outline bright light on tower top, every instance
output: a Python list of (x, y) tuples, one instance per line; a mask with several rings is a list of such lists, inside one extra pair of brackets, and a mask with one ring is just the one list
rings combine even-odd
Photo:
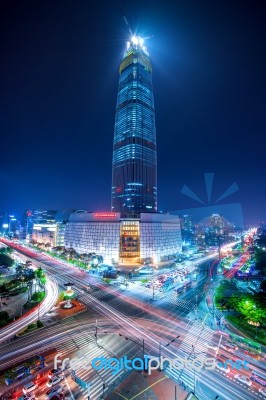
[(144, 39), (138, 36), (134, 36), (136, 35), (132, 36), (129, 42), (127, 42), (127, 49), (129, 49), (131, 47), (140, 47), (147, 55), (148, 53), (146, 47), (144, 45)]

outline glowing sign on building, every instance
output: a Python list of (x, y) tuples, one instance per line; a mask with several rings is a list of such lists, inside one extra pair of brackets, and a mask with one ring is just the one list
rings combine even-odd
[(116, 217), (116, 213), (94, 213), (93, 216), (96, 217), (108, 217), (106, 218)]

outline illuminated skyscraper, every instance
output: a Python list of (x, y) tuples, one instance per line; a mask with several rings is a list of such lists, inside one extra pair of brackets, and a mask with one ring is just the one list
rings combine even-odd
[(127, 49), (122, 60), (119, 71), (120, 75), (116, 111), (114, 135), (112, 182), (112, 211), (120, 212), (130, 216), (136, 216), (142, 212), (157, 212), (157, 159), (156, 138), (155, 117), (152, 84), (152, 70), (151, 65), (147, 51), (143, 44), (143, 39), (139, 37), (133, 36), (127, 45)]

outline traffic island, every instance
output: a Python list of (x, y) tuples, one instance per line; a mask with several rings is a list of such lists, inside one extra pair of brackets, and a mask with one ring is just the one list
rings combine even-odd
[(71, 300), (71, 308), (66, 307), (66, 305), (67, 301), (60, 302), (59, 306), (55, 311), (56, 317), (63, 318), (67, 317), (71, 315), (76, 314), (80, 312), (84, 311), (87, 309), (83, 304), (76, 300)]

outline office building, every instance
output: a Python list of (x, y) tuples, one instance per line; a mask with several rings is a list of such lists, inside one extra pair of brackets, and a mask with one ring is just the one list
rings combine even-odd
[(157, 212), (157, 160), (156, 137), (154, 105), (152, 83), (152, 69), (148, 53), (141, 38), (133, 36), (127, 45), (127, 49), (122, 60), (119, 71), (119, 83), (116, 110), (113, 149), (112, 188), (112, 211), (123, 213), (129, 216), (136, 216), (140, 213)]

